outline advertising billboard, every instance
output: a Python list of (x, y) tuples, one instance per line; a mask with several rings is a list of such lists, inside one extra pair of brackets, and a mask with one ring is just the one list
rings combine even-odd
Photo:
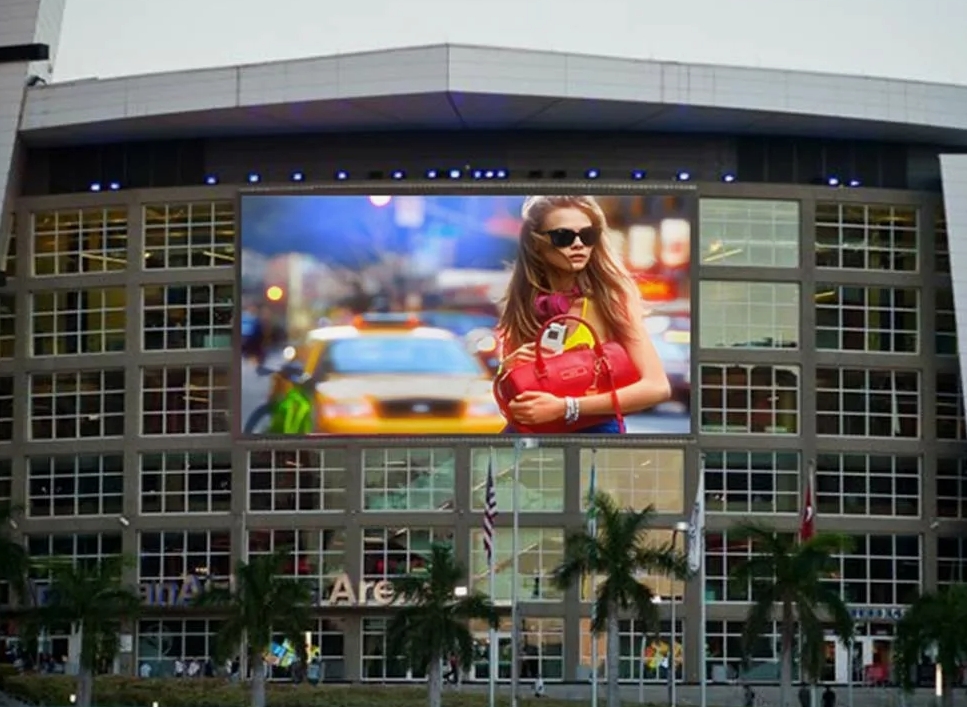
[(579, 434), (683, 435), (691, 433), (691, 250), (695, 196), (686, 192), (586, 196), (507, 195), (502, 193), (361, 195), (321, 193), (248, 193), (241, 196), (238, 338), (238, 431), (242, 436), (315, 435), (418, 435)]

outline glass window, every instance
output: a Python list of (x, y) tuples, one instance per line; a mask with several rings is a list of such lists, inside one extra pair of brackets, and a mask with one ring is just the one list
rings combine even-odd
[(8, 458), (0, 458), (0, 505), (9, 504), (12, 499), (12, 460)]
[(128, 213), (125, 207), (75, 209), (50, 212), (40, 212), (33, 214), (32, 226), (34, 249), (34, 276), (45, 276), (100, 272), (121, 271), (127, 267)]
[(425, 680), (425, 671), (410, 669), (408, 660), (403, 656), (387, 656), (388, 641), (387, 634), (388, 618), (362, 618), (361, 681), (390, 682)]
[[(563, 448), (542, 447), (538, 449), (521, 451), (519, 461), (519, 483), (518, 506), (522, 512), (564, 511), (564, 491), (565, 481)], [(494, 448), (492, 457), (498, 513), (502, 509), (513, 511), (514, 451), (508, 448)], [(478, 448), (471, 451), (472, 509), (479, 512), (484, 511), (488, 467), (491, 463), (491, 450)]]
[(967, 461), (954, 457), (939, 457), (937, 461), (936, 484), (937, 506), (937, 516), (944, 518), (967, 518)]
[(32, 335), (32, 356), (49, 356), (120, 352), (125, 350), (126, 296), (124, 288), (87, 289), (37, 292), (32, 295), (31, 327)]
[(365, 528), (363, 532), (363, 580), (387, 580), (408, 575), (419, 569), (424, 569), (433, 543), (439, 542), (452, 543), (453, 535), (451, 528), (414, 528), (405, 526), (398, 528)]
[(16, 311), (17, 297), (12, 294), (4, 293), (0, 295), (0, 359), (12, 359), (15, 355), (15, 335)]
[(852, 537), (852, 549), (837, 559), (838, 570), (830, 581), (848, 604), (897, 606), (911, 603), (919, 596), (921, 577), (921, 560), (920, 537), (916, 535), (857, 535)]
[(796, 349), (799, 345), (799, 326), (800, 316), (799, 285), (766, 282), (712, 281), (703, 280), (700, 284), (700, 346), (707, 349), (737, 348)]
[[(54, 558), (71, 559), (75, 565), (94, 566), (106, 557), (118, 557), (122, 552), (122, 539), (121, 532), (115, 533), (87, 533), (40, 535), (27, 535), (27, 549), (30, 557), (35, 559)], [(48, 572), (39, 563), (33, 566), (29, 574), (37, 602), (43, 602), (50, 577)]]
[(144, 582), (181, 582), (188, 576), (204, 577), (218, 581), (228, 580), (231, 574), (231, 539), (229, 531), (168, 531), (164, 532), (140, 532), (140, 538), (139, 579)]
[(707, 511), (740, 514), (760, 513), (768, 515), (783, 513), (796, 513), (799, 509), (799, 490), (800, 456), (798, 452), (709, 451), (705, 453), (705, 494)]
[(232, 201), (183, 204), (162, 204), (145, 206), (143, 213), (145, 253), (144, 269), (157, 269), (232, 267), (235, 261), (235, 210)]
[(2, 271), (9, 277), (15, 277), (17, 273), (17, 225), (16, 212), (11, 212), (8, 222), (9, 226), (6, 243), (6, 250), (0, 254), (0, 271)]
[(261, 450), (249, 452), (249, 510), (262, 512), (277, 511), (291, 512), (345, 511), (348, 482), (344, 450), (330, 450)]
[(314, 657), (319, 660), (322, 669), (321, 679), (328, 681), (340, 681), (346, 679), (345, 660), (345, 636), (347, 632), (346, 621), (341, 618), (319, 618), (311, 637), (310, 656)]
[(285, 549), (289, 556), (281, 573), (287, 577), (298, 578), (306, 582), (313, 592), (313, 605), (318, 605), (330, 592), (336, 578), (345, 572), (345, 531), (341, 528), (318, 530), (289, 530), (273, 529), (248, 531), (248, 551), (250, 557), (269, 554)]
[(920, 459), (915, 456), (897, 456), (862, 454), (834, 454), (824, 453), (818, 455), (816, 463), (816, 504), (818, 514), (873, 516), (920, 516)]
[(749, 602), (751, 595), (751, 589), (748, 582), (737, 582), (732, 576), (734, 572), (754, 555), (751, 543), (747, 540), (734, 537), (730, 539), (728, 532), (714, 533), (707, 533), (705, 547), (706, 569), (706, 597), (709, 602)]
[(0, 442), (10, 442), (13, 438), (13, 427), (14, 389), (13, 376), (0, 376)]
[(684, 451), (680, 449), (613, 448), (598, 450), (596, 454), (590, 449), (581, 449), (580, 474), (582, 508), (587, 509), (587, 491), (590, 487), (590, 468), (595, 464), (597, 489), (611, 495), (620, 506), (638, 508), (653, 506), (657, 512), (682, 513), (684, 508)]
[(234, 284), (161, 285), (143, 287), (143, 346), (145, 350), (224, 349), (231, 348), (234, 293)]
[(938, 537), (937, 584), (941, 587), (967, 582), (967, 538), (959, 537)]
[(798, 201), (782, 201), (702, 198), (700, 202), (700, 226), (699, 231), (702, 266), (751, 266), (795, 268), (799, 266), (800, 234), (800, 206)]
[(363, 491), (364, 509), (381, 511), (394, 510), (453, 511), (454, 505), (455, 471), (454, 453), (453, 449), (415, 449), (394, 448), (390, 449), (367, 449), (362, 451), (364, 487)]
[(955, 308), (953, 290), (949, 287), (938, 287), (935, 291), (935, 333), (934, 337), (936, 353), (940, 355), (956, 356), (958, 352)]
[(232, 467), (231, 452), (185, 452), (168, 451), (141, 454), (141, 489), (140, 500), (142, 513), (225, 513), (231, 510)]
[(960, 376), (955, 372), (938, 372), (936, 376), (936, 399), (935, 403), (936, 419), (936, 432), (938, 439), (953, 440), (962, 440), (967, 439), (965, 432), (964, 400), (961, 385)]
[(798, 435), (800, 372), (799, 366), (784, 366), (744, 364), (702, 364), (700, 368), (701, 388), (701, 402), (700, 417), (701, 431), (706, 434), (771, 434)]
[[(781, 658), (781, 642), (779, 626), (775, 622), (770, 624), (747, 653), (743, 644), (743, 633), (745, 626), (744, 621), (706, 621), (706, 642), (707, 656), (706, 661), (707, 679), (717, 680), (716, 676), (721, 674), (728, 681), (737, 681), (745, 674), (750, 674), (750, 682), (756, 681), (754, 676), (765, 668), (763, 681), (772, 681), (775, 669)], [(798, 667), (794, 665), (794, 680), (798, 680)]]
[(886, 353), (916, 353), (919, 349), (919, 290), (914, 288), (864, 287), (818, 283), (816, 287), (815, 299), (816, 315), (816, 349)]
[(936, 210), (934, 215), (935, 227), (935, 269), (938, 274), (949, 274), (951, 270), (947, 227), (945, 209), (942, 203)]
[(66, 516), (117, 515), (122, 512), (123, 498), (123, 454), (112, 454), (73, 456), (31, 457), (28, 461), (28, 511), (32, 517)]
[(143, 370), (142, 397), (142, 435), (154, 435), (211, 434), (228, 432), (229, 373), (227, 368), (203, 366), (185, 366), (173, 368), (147, 368)]
[(817, 368), (817, 431), (819, 435), (837, 436), (915, 438), (920, 435), (919, 373), (915, 371), (901, 371), (862, 369)]
[(829, 203), (818, 203), (816, 207), (816, 265), (821, 268), (827, 268), (915, 272), (918, 268), (917, 231), (918, 213), (915, 207), (872, 206)]
[(139, 666), (147, 663), (151, 668), (152, 678), (175, 676), (175, 662), (180, 660), (184, 662), (196, 660), (203, 663), (215, 654), (217, 634), (220, 628), (220, 622), (206, 619), (171, 619), (165, 620), (147, 619), (138, 622), (137, 662)]
[[(668, 659), (671, 648), (671, 622), (662, 620), (657, 626), (630, 619), (621, 619), (618, 626), (619, 652), (619, 681), (626, 682), (668, 683)], [(580, 621), (580, 665), (587, 670), (592, 664), (592, 647), (593, 639), (590, 629), (590, 619), (583, 617)], [(674, 662), (677, 680), (684, 680), (684, 623), (676, 620)], [(597, 636), (598, 645), (599, 677), (603, 681), (607, 679), (606, 636), (601, 634)]]
[(125, 429), (125, 415), (124, 402), (125, 386), (123, 370), (107, 370), (103, 371), (83, 371), (34, 374), (30, 376), (30, 410), (31, 436), (32, 440), (67, 439), (123, 436)]
[[(559, 601), (564, 595), (553, 586), (551, 579), (553, 571), (563, 559), (564, 531), (557, 528), (520, 528), (517, 547), (519, 572), (517, 594), (521, 601)], [(513, 540), (511, 526), (496, 528), (494, 539), (495, 590), (494, 601), (499, 604), (509, 604), (513, 593)], [(475, 528), (471, 530), (471, 545), (470, 560), (472, 589), (488, 594), (489, 580), (487, 561), (483, 546), (483, 530)]]

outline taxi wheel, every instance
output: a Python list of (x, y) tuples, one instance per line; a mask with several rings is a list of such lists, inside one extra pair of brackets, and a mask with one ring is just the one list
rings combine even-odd
[(245, 434), (266, 434), (270, 425), (274, 409), (274, 405), (270, 403), (263, 403), (252, 412), (245, 424), (243, 430)]

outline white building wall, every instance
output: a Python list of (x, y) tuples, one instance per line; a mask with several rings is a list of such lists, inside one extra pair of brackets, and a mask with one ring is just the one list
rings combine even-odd
[[(967, 155), (961, 154), (940, 155), (943, 192), (948, 235), (952, 285), (954, 299), (960, 370), (967, 373)], [(962, 394), (967, 409), (967, 381), (962, 381)]]
[(47, 43), (51, 50), (51, 59), (44, 62), (0, 64), (0, 257), (6, 254), (10, 215), (7, 207), (17, 188), (15, 171), (18, 167), (17, 135), (20, 125), (27, 81), (33, 75), (45, 81), (50, 80), (66, 0), (0, 0), (0, 46), (8, 46), (35, 43)]

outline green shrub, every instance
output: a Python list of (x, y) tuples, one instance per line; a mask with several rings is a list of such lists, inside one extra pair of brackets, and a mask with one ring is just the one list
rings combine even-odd
[[(95, 679), (94, 704), (98, 707), (150, 707), (154, 701), (161, 707), (249, 707), (249, 687), (215, 678), (193, 679), (156, 678), (152, 679), (112, 676), (102, 676)], [(267, 688), (267, 707), (425, 707), (427, 700), (426, 688), (422, 686), (317, 686), (268, 683)], [(19, 675), (7, 678), (5, 691), (17, 699), (50, 707), (68, 707), (75, 685), (74, 677), (54, 675)], [(480, 692), (471, 694), (446, 688), (443, 695), (443, 707), (487, 707), (487, 694)], [(535, 707), (579, 707), (580, 703), (546, 699), (530, 699), (521, 699), (519, 704)], [(504, 697), (497, 700), (500, 707), (509, 707), (509, 698)]]

